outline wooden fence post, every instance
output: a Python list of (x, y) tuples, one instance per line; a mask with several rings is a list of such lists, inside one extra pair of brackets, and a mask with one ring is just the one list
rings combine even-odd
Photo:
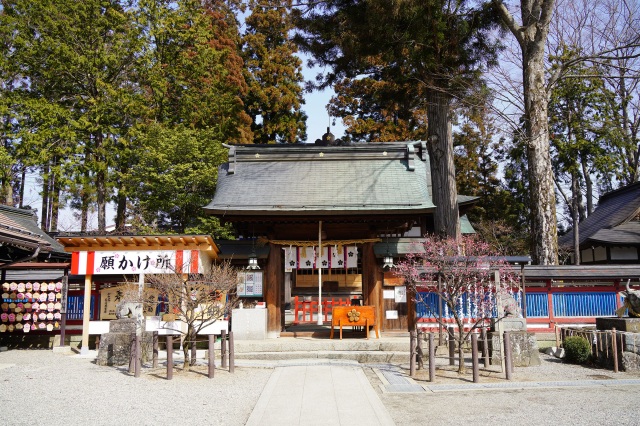
[(472, 355), (473, 377), (473, 382), (478, 384), (479, 380), (479, 371), (478, 348), (478, 337), (476, 333), (472, 333), (471, 336)]
[(512, 368), (511, 349), (510, 334), (507, 330), (504, 333), (504, 347), (505, 367), (506, 379), (511, 381), (512, 375)]
[(215, 370), (215, 335), (211, 334), (208, 337), (208, 378), (214, 378)]
[(227, 368), (227, 357), (226, 350), (227, 338), (227, 334), (225, 330), (221, 330), (221, 367), (223, 368)]
[(617, 334), (616, 329), (614, 326), (611, 331), (612, 339), (612, 350), (614, 369), (614, 373), (618, 373), (618, 365)]
[(415, 377), (416, 365), (416, 331), (411, 329), (410, 334), (410, 377)]
[(449, 365), (454, 367), (455, 363), (455, 348), (454, 331), (453, 327), (448, 327), (449, 341), (449, 347), (448, 345), (449, 353)]
[(429, 380), (432, 384), (433, 383), (435, 379), (435, 356), (434, 333), (430, 331), (429, 336)]
[(166, 346), (167, 354), (167, 380), (172, 380), (173, 376), (173, 336), (171, 335), (167, 335), (166, 341), (167, 340)]

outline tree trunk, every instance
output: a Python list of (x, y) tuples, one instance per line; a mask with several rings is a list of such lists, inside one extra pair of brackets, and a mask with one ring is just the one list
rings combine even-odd
[[(105, 156), (100, 154), (97, 159), (99, 162), (103, 162), (103, 164), (98, 164), (96, 172), (96, 196), (98, 220), (98, 233), (104, 234), (106, 230), (106, 183)], [(97, 153), (102, 152), (103, 148), (104, 137), (102, 133), (97, 133), (95, 138), (96, 150)]]
[(125, 231), (126, 219), (126, 210), (127, 198), (124, 194), (124, 192), (121, 187), (118, 193), (117, 199), (116, 220), (115, 224), (117, 230), (121, 231)]
[(53, 181), (52, 186), (51, 200), (50, 213), (50, 232), (55, 232), (58, 230), (59, 204), (61, 188), (60, 187), (60, 178), (54, 175), (52, 177)]
[(22, 166), (21, 174), (21, 178), (19, 192), (19, 208), (23, 208), (24, 206), (24, 193), (25, 189), (26, 173), (26, 166)]
[(546, 37), (539, 41), (537, 33), (525, 33), (525, 43), (523, 50), (523, 71), (525, 110), (525, 122), (527, 138), (527, 156), (529, 167), (530, 201), (531, 213), (531, 224), (533, 243), (532, 257), (535, 264), (546, 265), (558, 263), (556, 204), (549, 144), (548, 117), (548, 100), (545, 82), (544, 55), (544, 44)]
[(579, 216), (578, 212), (579, 208), (578, 198), (579, 194), (578, 176), (577, 172), (572, 172), (572, 184), (571, 188), (572, 192), (572, 208), (571, 208), (573, 227), (573, 235), (574, 257), (574, 265), (580, 265), (581, 261), (581, 256), (579, 244)]
[(457, 201), (457, 190), (456, 186), (451, 119), (451, 97), (447, 94), (432, 89), (427, 95), (428, 107), (428, 144), (432, 182), (432, 196), (436, 209), (434, 222), (436, 234), (458, 239), (460, 235), (459, 213)]
[(42, 191), (41, 229), (47, 232), (48, 230), (48, 220), (49, 204), (48, 206), (49, 198), (49, 165), (45, 164), (42, 175), (43, 178)]
[(463, 334), (462, 332), (458, 340), (458, 355), (459, 359), (458, 368), (458, 373), (460, 374), (464, 374), (466, 373), (466, 369), (464, 361), (464, 345)]
[(593, 202), (593, 181), (589, 172), (589, 168), (586, 159), (581, 155), (581, 164), (583, 172), (582, 173), (585, 179), (586, 199), (587, 204), (586, 209), (586, 217), (592, 214), (594, 209)]

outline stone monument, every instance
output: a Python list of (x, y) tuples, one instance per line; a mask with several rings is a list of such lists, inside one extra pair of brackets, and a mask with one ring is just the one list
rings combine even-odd
[(137, 304), (126, 304), (118, 305), (117, 312), (118, 319), (110, 321), (109, 326), (109, 332), (102, 335), (100, 342), (96, 363), (99, 365), (115, 366), (128, 364), (130, 360), (130, 356), (132, 348), (132, 334), (140, 335), (142, 344), (141, 348), (142, 362), (151, 361), (153, 354), (153, 332), (146, 332), (144, 318), (142, 315), (141, 305)]

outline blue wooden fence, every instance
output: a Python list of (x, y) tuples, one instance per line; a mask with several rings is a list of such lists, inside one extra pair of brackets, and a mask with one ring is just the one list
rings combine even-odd
[[(82, 320), (84, 311), (84, 295), (69, 295), (67, 298), (67, 320)], [(90, 318), (93, 319), (95, 310), (95, 295), (91, 295)]]

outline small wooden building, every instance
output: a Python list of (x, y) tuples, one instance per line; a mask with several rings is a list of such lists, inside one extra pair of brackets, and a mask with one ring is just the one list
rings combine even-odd
[[(277, 338), (284, 329), (284, 309), (299, 300), (319, 304), (328, 309), (339, 300), (360, 299), (364, 304), (374, 306), (383, 330), (407, 330), (410, 307), (401, 288), (402, 284), (383, 268), (383, 259), (387, 254), (398, 257), (398, 247), (410, 246), (410, 237), (420, 237), (433, 229), (433, 216), (437, 207), (433, 204), (430, 166), (425, 142), (404, 142), (361, 144), (337, 146), (322, 143), (313, 145), (249, 145), (229, 146), (228, 162), (219, 167), (217, 188), (214, 198), (205, 208), (206, 212), (234, 225), (240, 241), (226, 245), (220, 241), (221, 256), (237, 260), (253, 250), (259, 250), (264, 258), (258, 261), (261, 282), (259, 299), (265, 302), (268, 310), (268, 336)], [(458, 196), (458, 202), (461, 215), (474, 203), (475, 197)], [(325, 134), (324, 143), (333, 140)], [(470, 226), (466, 222), (462, 228), (469, 230)]]
[[(597, 208), (578, 227), (578, 240), (581, 262), (583, 264), (637, 264), (640, 260), (640, 181), (614, 191), (604, 194), (599, 200)], [(559, 238), (559, 245), (574, 252), (574, 232), (572, 231)]]

